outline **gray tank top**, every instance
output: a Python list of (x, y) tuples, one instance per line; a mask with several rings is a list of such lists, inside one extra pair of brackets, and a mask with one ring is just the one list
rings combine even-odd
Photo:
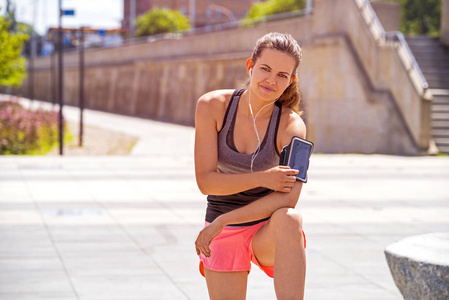
[[(233, 94), (227, 108), (224, 119), (223, 126), (218, 135), (218, 159), (217, 168), (218, 172), (232, 174), (251, 172), (251, 154), (240, 153), (236, 148), (234, 142), (234, 130), (237, 108), (239, 103), (240, 97), (244, 90), (236, 90)], [(244, 206), (273, 192), (272, 190), (263, 187), (260, 187), (230, 195), (223, 196), (211, 195), (207, 197), (208, 203), (206, 213), (206, 222), (212, 222), (220, 215)], [(253, 172), (266, 170), (279, 165), (279, 154), (276, 145), (277, 134), (281, 113), (282, 105), (276, 101), (266, 133), (260, 147), (260, 151), (253, 163)], [(233, 224), (229, 226), (248, 226), (256, 224), (268, 219), (264, 219), (251, 222), (239, 224)]]

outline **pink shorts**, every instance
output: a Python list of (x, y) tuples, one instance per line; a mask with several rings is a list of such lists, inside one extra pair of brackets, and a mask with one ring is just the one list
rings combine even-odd
[[(204, 277), (204, 268), (215, 271), (227, 272), (234, 271), (251, 271), (251, 261), (270, 277), (273, 278), (274, 270), (274, 266), (264, 266), (260, 265), (255, 256), (252, 247), (252, 241), (255, 234), (267, 221), (262, 222), (252, 226), (240, 227), (226, 226), (218, 236), (214, 238), (210, 245), (211, 253), (211, 257), (205, 257), (202, 253), (199, 255), (200, 261), (199, 271)], [(304, 242), (304, 248), (306, 244), (305, 236), (303, 232)], [(206, 226), (210, 224), (207, 221)]]

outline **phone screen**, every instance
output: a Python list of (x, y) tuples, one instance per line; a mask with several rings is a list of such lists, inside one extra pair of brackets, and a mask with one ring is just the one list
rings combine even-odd
[(293, 169), (299, 170), (299, 174), (296, 177), (305, 181), (309, 162), (309, 158), (312, 150), (312, 145), (306, 143), (299, 140), (294, 140), (294, 144), (292, 148), (292, 151), (290, 159), (290, 167)]

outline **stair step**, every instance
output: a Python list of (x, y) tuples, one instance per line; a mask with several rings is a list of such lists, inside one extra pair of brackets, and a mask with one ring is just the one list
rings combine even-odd
[(422, 69), (430, 68), (449, 69), (449, 59), (445, 60), (434, 60), (431, 58), (423, 58), (419, 59), (415, 57), (419, 67)]
[(433, 102), (431, 102), (435, 105), (449, 105), (449, 96), (443, 95), (433, 94)]
[(421, 53), (417, 53), (412, 50), (412, 53), (416, 60), (420, 63), (426, 64), (427, 63), (435, 63), (440, 62), (444, 64), (442, 65), (447, 65), (447, 64), (449, 60), (449, 55), (445, 54), (437, 54)]
[(432, 108), (431, 108), (433, 112), (442, 111), (442, 110), (446, 111), (449, 110), (449, 102), (448, 100), (444, 101), (437, 99), (434, 98), (433, 102), (432, 103)]
[(435, 43), (435, 42), (439, 43), (439, 38), (431, 37), (423, 35), (419, 35), (417, 36), (409, 36), (405, 37), (406, 41), (412, 43)]
[(435, 56), (419, 53), (417, 53), (417, 54), (412, 51), (413, 56), (415, 57), (418, 62), (427, 63), (425, 62), (434, 63), (439, 62), (441, 61), (444, 65), (448, 63), (449, 57), (448, 55), (441, 55)]
[(427, 46), (425, 47), (410, 47), (411, 50), (414, 55), (419, 56), (431, 56), (429, 55), (444, 57), (448, 55), (449, 55), (447, 50), (445, 48), (432, 46)]
[(409, 48), (415, 48), (432, 47), (446, 49), (448, 48), (438, 40), (431, 40), (415, 41), (406, 39), (407, 42), (409, 46)]
[(442, 88), (446, 88), (448, 87), (442, 84), (432, 84), (432, 85), (428, 83), (430, 88), (440, 88), (444, 89)]
[(433, 114), (434, 113), (449, 113), (449, 105), (442, 104), (444, 105), (438, 104), (433, 104), (431, 108)]
[(443, 45), (438, 43), (424, 44), (410, 44), (408, 43), (409, 48), (413, 51), (423, 51), (423, 52), (427, 51), (431, 51), (442, 52), (442, 53), (447, 52), (445, 53), (449, 52), (447, 48)]
[(449, 76), (449, 68), (444, 68), (440, 66), (429, 66), (427, 65), (423, 66), (419, 65), (419, 61), (418, 64), (423, 74), (427, 74), (431, 75), (436, 74), (440, 74), (445, 76)]
[(432, 129), (432, 133), (434, 137), (442, 137), (449, 138), (449, 129)]
[(432, 128), (435, 129), (448, 129), (449, 127), (449, 119), (447, 120), (438, 120), (432, 119)]
[(427, 80), (436, 80), (445, 81), (449, 82), (449, 78), (446, 74), (446, 77), (444, 74), (436, 73), (426, 74), (424, 73), (425, 76)]
[(441, 146), (439, 145), (449, 146), (449, 137), (434, 137), (435, 143), (436, 143), (439, 148)]
[(437, 121), (442, 120), (449, 120), (449, 113), (432, 112), (431, 117), (433, 118), (431, 119)]
[(436, 96), (441, 97), (439, 96), (444, 97), (442, 96), (446, 97), (449, 97), (449, 89), (430, 89), (430, 91), (434, 96), (434, 97)]
[(444, 153), (449, 154), (449, 146), (443, 146), (437, 145), (438, 147), (438, 151), (439, 149), (440, 153)]
[(449, 81), (447, 80), (441, 81), (443, 80), (435, 79), (427, 79), (426, 77), (426, 81), (427, 81), (430, 88), (438, 89), (442, 89), (449, 88)]
[(421, 68), (421, 71), (425, 74), (432, 76), (442, 76), (446, 78), (449, 77), (449, 68), (430, 67), (426, 66)]

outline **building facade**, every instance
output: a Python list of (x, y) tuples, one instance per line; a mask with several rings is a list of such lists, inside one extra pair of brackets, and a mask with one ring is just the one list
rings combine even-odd
[[(124, 0), (124, 16), (122, 24), (123, 29), (129, 31), (130, 25), (130, 21), (134, 16), (137, 17), (145, 13), (149, 10), (156, 8), (165, 8), (179, 11), (190, 18), (192, 27), (202, 27), (239, 20), (245, 17), (249, 9), (256, 2), (260, 2), (257, 0)], [(133, 6), (136, 13), (131, 14)]]

